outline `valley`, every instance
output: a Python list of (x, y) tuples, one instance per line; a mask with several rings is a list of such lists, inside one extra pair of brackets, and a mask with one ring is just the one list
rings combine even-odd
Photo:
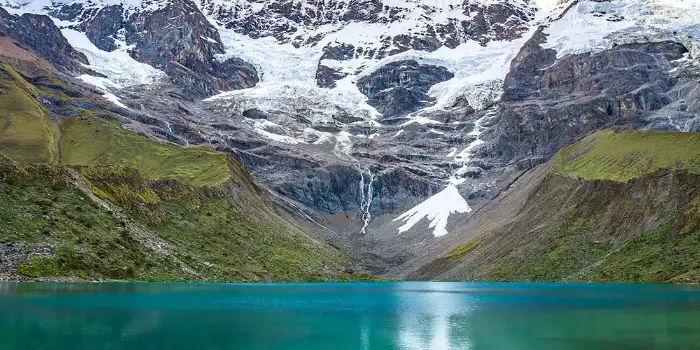
[(700, 121), (699, 4), (694, 0), (541, 1), (313, 0), (27, 1), (7, 0), (0, 11), (0, 153), (3, 165), (0, 246), (9, 258), (0, 261), (0, 278), (11, 280), (54, 279), (172, 281), (348, 281), (380, 279), (462, 281), (576, 281), (678, 283), (698, 282), (696, 239), (699, 219)]

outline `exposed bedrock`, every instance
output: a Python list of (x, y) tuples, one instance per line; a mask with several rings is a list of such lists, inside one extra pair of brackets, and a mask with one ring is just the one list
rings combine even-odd
[(116, 39), (121, 40), (127, 45), (135, 45), (130, 53), (136, 60), (149, 64), (156, 68), (164, 71), (175, 85), (181, 88), (181, 95), (188, 99), (199, 99), (208, 97), (222, 91), (253, 87), (259, 80), (257, 72), (252, 65), (238, 58), (223, 59), (217, 56), (225, 53), (218, 31), (208, 21), (191, 0), (175, 0), (154, 11), (135, 12), (125, 19), (122, 5), (107, 6), (103, 8), (87, 10), (80, 15), (83, 21), (81, 25), (87, 36), (100, 50), (111, 51), (118, 47)]
[(693, 95), (686, 85), (698, 85), (691, 74), (673, 72), (674, 66), (687, 50), (682, 44), (667, 42), (618, 45), (606, 51), (566, 56), (557, 60), (555, 51), (543, 48), (538, 44), (547, 38), (539, 32), (524, 46), (512, 63), (511, 69), (504, 82), (504, 91), (495, 124), (480, 137), (487, 142), (478, 152), (477, 157), (495, 160), (495, 164), (514, 165), (519, 168), (528, 169), (549, 159), (557, 150), (578, 140), (590, 133), (603, 127), (620, 126), (636, 129), (668, 129), (677, 130), (679, 124), (690, 131), (698, 124), (692, 122), (696, 115), (687, 113), (688, 105), (696, 106), (700, 96)]
[(401, 116), (417, 110), (428, 105), (429, 99), (427, 93), (432, 85), (451, 79), (455, 76), (445, 68), (437, 66), (420, 64), (413, 60), (394, 62), (387, 64), (371, 74), (358, 80), (357, 85), (361, 92), (370, 98), (368, 103), (374, 107), (386, 118)]
[(44, 15), (26, 14), (19, 16), (12, 15), (2, 8), (0, 8), (0, 36), (10, 37), (25, 48), (33, 51), (49, 61), (58, 69), (64, 72), (74, 74), (81, 73), (87, 71), (82, 65), (88, 62), (86, 57), (72, 47), (61, 33), (59, 28), (54, 24), (50, 17)]

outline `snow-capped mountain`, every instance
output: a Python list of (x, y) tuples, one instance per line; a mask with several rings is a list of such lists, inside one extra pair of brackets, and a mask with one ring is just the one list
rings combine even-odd
[(283, 205), (310, 223), (318, 234), (342, 245), (382, 273), (399, 273), (391, 269), (408, 261), (422, 248), (459, 232), (459, 226), (526, 171), (548, 160), (556, 151), (598, 129), (615, 125), (640, 129), (700, 131), (700, 90), (698, 86), (700, 3), (696, 0), (539, 1), (517, 0), (241, 0), (191, 0), (7, 1), (4, 8), (12, 14), (32, 13), (49, 15), (73, 48), (86, 56), (85, 71), (70, 73), (98, 89), (134, 122), (124, 127), (182, 146), (205, 145), (235, 154)]

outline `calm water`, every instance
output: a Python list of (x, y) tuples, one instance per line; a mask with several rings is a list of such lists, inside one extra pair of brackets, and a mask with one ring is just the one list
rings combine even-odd
[(265, 284), (259, 285), (219, 284), (0, 284), (0, 349), (383, 349), (615, 349), (700, 349), (700, 289), (695, 287), (665, 286), (547, 284), (388, 283), (384, 284)]

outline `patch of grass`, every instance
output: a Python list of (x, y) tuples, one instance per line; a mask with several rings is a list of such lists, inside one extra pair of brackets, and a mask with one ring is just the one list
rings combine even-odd
[(54, 123), (47, 119), (45, 109), (35, 100), (36, 91), (11, 67), (7, 65), (0, 65), (0, 153), (18, 161), (30, 163), (56, 163), (58, 159), (57, 136), (58, 130)]
[(179, 147), (160, 143), (121, 128), (114, 122), (92, 117), (66, 117), (60, 125), (62, 136), (60, 144), (62, 151), (62, 160), (64, 165), (81, 166), (102, 166), (115, 165), (131, 167), (137, 169), (147, 178), (152, 180), (167, 179), (176, 179), (195, 186), (215, 187), (226, 181), (229, 177), (228, 159), (225, 153), (216, 152), (200, 147)]
[(214, 281), (330, 281), (339, 279), (338, 270), (345, 262), (338, 252), (311, 239), (278, 221), (274, 216), (267, 216), (260, 220), (253, 221), (240, 214), (241, 210), (235, 204), (223, 199), (210, 198), (194, 208), (189, 208), (174, 202), (165, 202), (163, 206), (166, 214), (156, 229), (159, 235), (175, 245), (182, 251), (187, 253), (187, 260), (198, 261), (201, 267)]
[(604, 179), (622, 182), (648, 174), (660, 169), (684, 169), (694, 173), (700, 173), (700, 133), (663, 132), (659, 131), (633, 131), (615, 132), (611, 130), (603, 130), (585, 138), (581, 141), (562, 149), (555, 157), (555, 172), (571, 178), (580, 178), (588, 180), (597, 179)]
[[(343, 273), (349, 265), (347, 257), (342, 253), (309, 237), (288, 223), (271, 209), (270, 204), (252, 192), (231, 197), (222, 189), (210, 189), (188, 186), (172, 181), (160, 184), (146, 181), (135, 170), (115, 167), (83, 168), (79, 172), (91, 186), (105, 192), (104, 197), (124, 210), (128, 217), (117, 215), (116, 210), (106, 208), (90, 199), (67, 177), (65, 168), (51, 165), (22, 165), (5, 160), (0, 162), (0, 172), (14, 175), (0, 181), (0, 243), (32, 243), (52, 248), (48, 257), (32, 257), (19, 267), (19, 273), (29, 278), (50, 277), (77, 277), (90, 280), (176, 281), (358, 281), (375, 280), (369, 275)], [(139, 230), (173, 245), (167, 254), (152, 250), (139, 236)]]
[(570, 217), (566, 221), (553, 230), (543, 232), (537, 237), (532, 237), (533, 244), (526, 244), (520, 249), (502, 259), (497, 267), (489, 272), (488, 279), (496, 281), (560, 281), (565, 278), (588, 266), (606, 254), (612, 248), (609, 243), (592, 241), (586, 234), (588, 221)]
[(459, 246), (454, 249), (450, 252), (440, 257), (446, 259), (458, 259), (464, 256), (471, 251), (479, 246), (482, 242), (484, 238), (480, 238), (472, 241), (464, 245)]
[[(31, 243), (52, 247), (51, 257), (32, 257), (29, 262), (20, 266), (20, 273), (28, 277), (79, 277), (87, 279), (139, 279), (141, 275), (177, 272), (173, 261), (153, 253), (133, 237), (120, 223), (118, 219), (92, 202), (79, 190), (63, 179), (64, 171), (57, 167), (46, 165), (36, 165), (23, 168), (25, 175), (11, 180), (0, 181), (0, 243)], [(183, 280), (187, 276), (181, 272), (179, 280)]]
[(700, 283), (700, 231), (679, 235), (673, 235), (674, 219), (656, 228), (643, 232), (605, 259), (601, 264), (584, 275), (577, 278), (579, 280), (602, 282), (646, 283)]

